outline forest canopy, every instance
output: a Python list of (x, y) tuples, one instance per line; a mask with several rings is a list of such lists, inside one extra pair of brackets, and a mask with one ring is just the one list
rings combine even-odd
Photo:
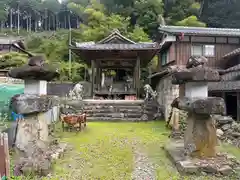
[[(44, 54), (48, 61), (59, 66), (61, 71), (61, 75), (60, 80), (69, 80), (78, 81), (84, 79), (85, 70), (87, 66), (73, 54), (71, 67), (68, 62), (69, 56), (68, 50), (69, 40), (69, 29), (71, 29), (72, 42), (98, 41), (109, 34), (113, 29), (117, 29), (125, 36), (137, 42), (157, 40), (157, 31), (159, 24), (186, 26), (199, 26), (203, 27), (207, 26), (218, 27), (240, 27), (239, 1), (235, 0), (231, 0), (231, 5), (228, 0), (223, 0), (219, 1), (215, 0), (119, 0), (62, 0), (61, 4), (58, 0), (1, 0), (0, 5), (0, 17), (1, 33), (10, 35), (12, 34), (25, 36), (28, 50), (37, 54)], [(16, 58), (17, 54), (11, 55), (7, 58), (14, 58), (10, 61), (5, 61), (6, 57), (0, 57), (2, 63), (10, 63), (1, 66), (7, 68), (20, 65), (18, 63), (12, 63), (17, 59), (23, 59), (18, 62), (25, 62), (25, 56), (20, 56)], [(156, 63), (155, 58), (150, 65), (153, 70)], [(71, 74), (68, 73), (71, 68)]]

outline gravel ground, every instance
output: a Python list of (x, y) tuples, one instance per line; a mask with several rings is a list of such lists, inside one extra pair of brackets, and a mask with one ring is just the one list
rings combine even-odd
[(132, 173), (132, 179), (135, 180), (155, 180), (156, 178), (155, 174), (155, 170), (154, 166), (149, 159), (146, 153), (143, 152), (142, 148), (139, 147), (137, 142), (133, 143), (134, 161), (134, 169)]

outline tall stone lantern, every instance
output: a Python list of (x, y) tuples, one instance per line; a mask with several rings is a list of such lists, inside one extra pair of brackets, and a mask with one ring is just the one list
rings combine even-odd
[(215, 124), (214, 120), (210, 116), (214, 114), (219, 114), (224, 115), (226, 110), (224, 100), (219, 97), (208, 97), (208, 82), (213, 82), (220, 81), (221, 78), (218, 71), (206, 66), (207, 59), (203, 57), (199, 57), (198, 59), (194, 58), (190, 58), (185, 68), (179, 69), (173, 73), (173, 79), (172, 84), (185, 85), (185, 96), (178, 99), (178, 103), (174, 106), (177, 108), (188, 112), (187, 121), (187, 127), (186, 131), (184, 135), (184, 144), (185, 150), (193, 156), (204, 157), (212, 157), (216, 156), (216, 150), (217, 140)]
[[(56, 108), (58, 104), (57, 98), (52, 96), (47, 96), (47, 82), (60, 75), (59, 74), (56, 69), (53, 68), (45, 62), (43, 56), (35, 56), (30, 58), (28, 64), (23, 65), (23, 66), (11, 69), (8, 73), (10, 77), (19, 79), (23, 79), (25, 85), (24, 94), (20, 94), (13, 96), (11, 102), (11, 106), (14, 112), (18, 114), (22, 114), (24, 116), (24, 120), (18, 122), (18, 128), (17, 128), (15, 144), (18, 149), (24, 152), (27, 151), (27, 147), (28, 143), (34, 140), (41, 140), (43, 143), (48, 141), (49, 132), (48, 127), (49, 123), (49, 119), (54, 118), (56, 121), (57, 115), (57, 110)], [(56, 116), (54, 117), (48, 116), (51, 114)]]

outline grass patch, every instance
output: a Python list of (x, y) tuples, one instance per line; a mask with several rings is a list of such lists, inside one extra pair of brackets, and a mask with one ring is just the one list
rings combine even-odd
[[(203, 180), (208, 179), (212, 180), (217, 179), (219, 180), (224, 178), (197, 176), (180, 176), (175, 168), (166, 156), (166, 154), (162, 147), (169, 141), (168, 137), (169, 131), (165, 129), (164, 122), (131, 123), (127, 122), (89, 122), (86, 129), (82, 132), (77, 133), (73, 132), (62, 132), (61, 128), (57, 134), (63, 142), (66, 142), (72, 146), (72, 148), (68, 150), (63, 158), (56, 161), (54, 165), (54, 171), (51, 178), (49, 177), (43, 179), (61, 180), (59, 179), (68, 180), (68, 179), (75, 180), (80, 180), (131, 180), (131, 174), (134, 168), (134, 155), (131, 143), (137, 139), (138, 144), (146, 153), (156, 168), (156, 179), (159, 180)], [(229, 145), (224, 144), (219, 148), (223, 151), (228, 151), (240, 159), (240, 150)], [(236, 179), (235, 177), (230, 179)]]

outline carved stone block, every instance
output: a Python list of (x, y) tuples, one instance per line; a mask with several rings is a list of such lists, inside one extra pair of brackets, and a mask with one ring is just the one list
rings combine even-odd
[(226, 107), (223, 99), (219, 97), (215, 97), (197, 98), (193, 98), (183, 97), (175, 100), (175, 101), (172, 105), (177, 108), (188, 112), (205, 115), (216, 114), (224, 115), (226, 111)]
[(36, 95), (22, 94), (18, 94), (20, 95), (15, 95), (11, 100), (11, 106), (14, 112), (18, 113), (19, 114), (30, 114), (34, 113), (45, 112), (47, 111), (58, 104), (59, 103), (57, 97), (53, 96), (42, 96)]

